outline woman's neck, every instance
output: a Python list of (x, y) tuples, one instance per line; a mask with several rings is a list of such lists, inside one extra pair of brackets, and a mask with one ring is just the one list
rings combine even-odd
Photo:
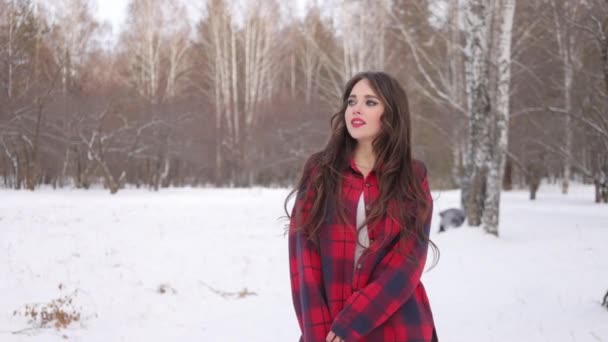
[(354, 151), (353, 159), (356, 165), (360, 168), (365, 168), (367, 172), (373, 168), (376, 160), (373, 150), (372, 143), (358, 143)]

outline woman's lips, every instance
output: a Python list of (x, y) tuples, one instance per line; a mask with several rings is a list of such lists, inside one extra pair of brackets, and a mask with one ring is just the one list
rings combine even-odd
[(356, 118), (351, 120), (351, 124), (354, 128), (358, 128), (366, 124), (366, 122), (364, 120)]

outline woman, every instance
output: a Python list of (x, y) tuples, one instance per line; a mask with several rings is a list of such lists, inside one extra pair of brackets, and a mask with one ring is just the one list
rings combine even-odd
[(411, 158), (411, 128), (407, 97), (404, 90), (394, 78), (382, 72), (365, 72), (357, 75), (348, 82), (343, 95), (343, 106), (331, 119), (332, 132), (327, 146), (321, 151), (312, 155), (305, 164), (303, 174), (296, 188), (287, 198), (284, 205), (297, 192), (289, 226), (289, 245), (291, 284), (293, 302), (302, 334), (300, 341), (309, 342), (379, 341), (420, 342), (437, 341), (430, 305), (420, 278), (424, 268), (429, 243), (436, 253), (438, 248), (429, 240), (432, 203), (424, 164)]

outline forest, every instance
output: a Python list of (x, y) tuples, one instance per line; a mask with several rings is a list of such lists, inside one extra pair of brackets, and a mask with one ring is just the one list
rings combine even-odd
[(596, 185), (589, 201), (608, 202), (608, 0), (542, 0), (526, 1), (506, 0), (351, 0), (308, 3), (303, 13), (295, 10), (295, 3), (273, 0), (245, 1), (214, 0), (194, 2), (199, 13), (193, 21), (185, 1), (153, 0), (130, 0), (124, 24), (118, 32), (94, 18), (94, 3), (88, 0), (61, 0), (50, 3), (27, 0), (0, 0), (0, 184), (6, 188), (34, 190), (42, 186), (87, 188), (99, 184), (114, 193), (127, 186), (155, 189), (188, 186), (246, 187), (255, 186), (292, 186), (307, 156), (323, 147), (330, 131), (329, 119), (339, 108), (342, 89), (346, 81), (359, 70), (383, 70), (395, 76), (407, 89), (412, 114), (415, 157), (427, 163), (434, 189), (461, 188), (470, 223), (481, 221), (481, 208), (490, 208), (489, 221), (496, 215), (501, 189), (528, 188), (533, 199), (542, 180), (559, 184), (566, 194), (571, 181)]

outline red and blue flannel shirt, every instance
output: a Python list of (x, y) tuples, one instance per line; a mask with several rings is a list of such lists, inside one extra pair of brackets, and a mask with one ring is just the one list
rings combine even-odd
[[(312, 205), (312, 192), (297, 195), (291, 218), (289, 236), (289, 247), (291, 286), (293, 302), (302, 334), (300, 340), (304, 342), (324, 342), (328, 333), (332, 331), (346, 342), (366, 341), (425, 342), (436, 341), (435, 328), (428, 298), (420, 279), (425, 265), (428, 243), (415, 240), (405, 242), (405, 249), (396, 250), (400, 236), (400, 226), (392, 219), (384, 219), (374, 224), (368, 224), (369, 246), (360, 258), (358, 264), (354, 265), (356, 242), (355, 218), (358, 201), (362, 192), (366, 204), (372, 203), (379, 195), (378, 180), (373, 170), (364, 178), (351, 159), (350, 166), (346, 171), (341, 190), (346, 212), (350, 217), (351, 225), (342, 224), (331, 218), (321, 227), (319, 247), (314, 246), (302, 233), (294, 229)], [(422, 183), (422, 187), (431, 206), (425, 221), (425, 234), (429, 235), (432, 212), (432, 202), (425, 167), (422, 162), (414, 161), (414, 169)], [(412, 262), (408, 256), (413, 257), (417, 262)]]

